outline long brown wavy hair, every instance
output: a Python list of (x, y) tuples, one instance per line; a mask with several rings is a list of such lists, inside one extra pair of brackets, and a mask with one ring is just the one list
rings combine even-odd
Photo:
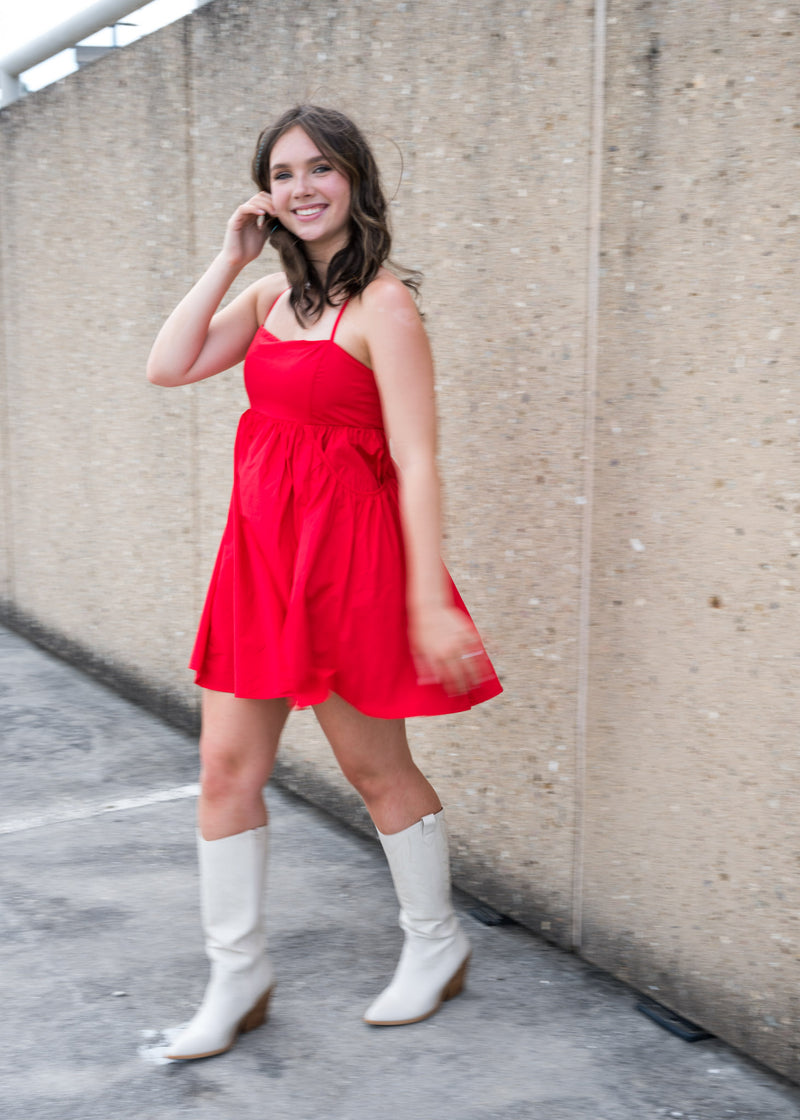
[(252, 177), (259, 189), (270, 193), (270, 158), (275, 142), (290, 129), (299, 125), (334, 167), (348, 178), (351, 190), (350, 208), (351, 232), (347, 245), (336, 253), (330, 262), (324, 284), (308, 256), (303, 242), (275, 221), (267, 240), (279, 254), (282, 266), (291, 285), (290, 302), (297, 318), (303, 324), (317, 321), (328, 304), (337, 305), (360, 294), (375, 277), (382, 265), (387, 265), (417, 296), (421, 277), (419, 273), (404, 269), (390, 261), (391, 238), (388, 219), (388, 208), (375, 159), (365, 138), (353, 121), (339, 111), (304, 103), (289, 109), (260, 133), (252, 165)]

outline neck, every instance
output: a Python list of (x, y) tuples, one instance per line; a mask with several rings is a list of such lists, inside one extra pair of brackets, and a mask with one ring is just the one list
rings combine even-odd
[(347, 245), (348, 237), (345, 233), (332, 242), (323, 241), (307, 244), (306, 249), (308, 260), (312, 263), (324, 285), (326, 281), (329, 265), (336, 253)]
[(309, 261), (314, 267), (324, 287), (326, 281), (330, 257), (319, 258), (309, 256)]

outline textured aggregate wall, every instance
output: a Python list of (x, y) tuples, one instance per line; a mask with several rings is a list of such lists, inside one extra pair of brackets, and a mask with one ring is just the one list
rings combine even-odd
[[(458, 881), (494, 905), (608, 968), (796, 1078), (798, 1018), (796, 759), (797, 627), (793, 602), (798, 510), (796, 277), (797, 12), (758, 4), (614, 3), (608, 24), (595, 462), (587, 463), (585, 395), (594, 14), (588, 5), (553, 0), (537, 5), (390, 2), (273, 4), (217, 0), (191, 16), (0, 113), (2, 200), (3, 476), (1, 590), (10, 620), (174, 715), (197, 703), (186, 662), (227, 506), (233, 429), (245, 402), (239, 371), (184, 390), (161, 390), (143, 381), (146, 352), (163, 317), (216, 251), (227, 215), (251, 190), (246, 171), (258, 127), (292, 101), (313, 98), (350, 110), (371, 136), (391, 192), (406, 166), (393, 209), (397, 260), (425, 271), (424, 305), (437, 359), (449, 565), (492, 649), (506, 695), (466, 715), (413, 723), (414, 750), (448, 806)], [(307, 712), (296, 714), (287, 733), (280, 777), (295, 790), (367, 827)], [(591, 573), (581, 567), (585, 526), (593, 527)], [(591, 622), (588, 665), (579, 659), (585, 623)], [(243, 284), (276, 264), (266, 258), (249, 269)], [(586, 504), (586, 467), (595, 468), (594, 500)], [(589, 619), (578, 604), (591, 574)]]
[(614, 5), (609, 31), (599, 394), (597, 410), (589, 750), (586, 781), (583, 953), (777, 1066), (800, 1075), (800, 830), (798, 804), (800, 473), (800, 338), (797, 295), (800, 249), (800, 12), (795, 5), (682, 3)]

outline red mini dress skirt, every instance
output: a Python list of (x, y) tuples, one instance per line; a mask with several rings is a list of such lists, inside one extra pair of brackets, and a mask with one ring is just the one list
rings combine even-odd
[[(387, 718), (450, 713), (467, 709), (503, 691), (487, 660), (487, 679), (467, 694), (450, 696), (440, 684), (418, 679), (408, 637), (405, 560), (395, 467), (391, 460), (374, 373), (333, 341), (344, 305), (329, 340), (279, 340), (262, 326), (255, 335), (245, 359), (244, 376), (250, 407), (241, 417), (235, 442), (233, 491), (228, 515), (190, 663), (199, 686), (248, 698), (285, 698), (292, 707), (315, 706), (334, 692), (366, 715)], [(454, 605), (468, 613), (451, 580)]]

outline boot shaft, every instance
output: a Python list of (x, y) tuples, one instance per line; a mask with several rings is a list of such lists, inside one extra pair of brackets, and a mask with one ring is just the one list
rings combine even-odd
[(266, 945), (264, 917), (263, 913), (268, 851), (267, 826), (209, 842), (198, 835), (202, 919), (208, 957), (229, 971), (241, 971), (247, 969), (253, 961), (264, 953)]

